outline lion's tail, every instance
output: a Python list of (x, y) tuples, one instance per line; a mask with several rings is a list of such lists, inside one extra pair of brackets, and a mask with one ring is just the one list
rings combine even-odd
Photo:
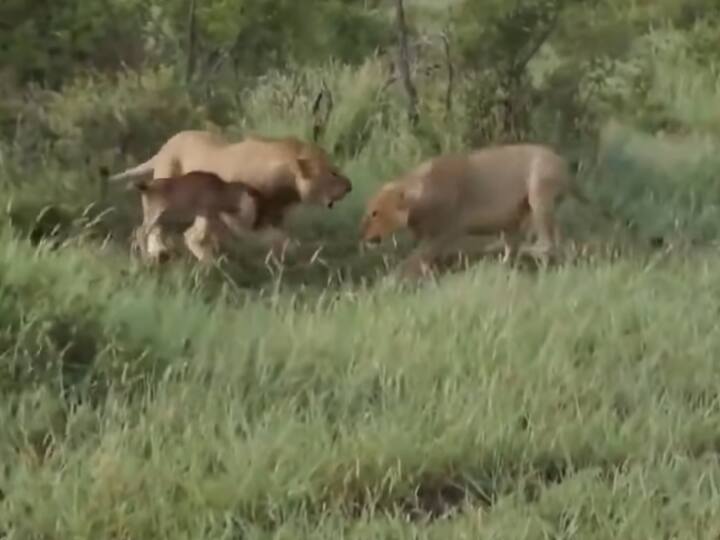
[(145, 162), (124, 171), (108, 177), (109, 181), (117, 181), (133, 177), (149, 174), (153, 173), (154, 167), (155, 156), (154, 156)]

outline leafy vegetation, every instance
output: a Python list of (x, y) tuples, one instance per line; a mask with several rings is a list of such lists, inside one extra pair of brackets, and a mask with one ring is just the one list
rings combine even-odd
[[(720, 7), (712, 0), (405, 0), (409, 75), (417, 94), (417, 123), (411, 119), (401, 70), (395, 2), (388, 0), (152, 0), (23, 2), (7, 0), (0, 5), (0, 396), (0, 537), (15, 539), (78, 538), (715, 538), (720, 532), (718, 370), (719, 257), (714, 247), (720, 225)], [(291, 258), (281, 267), (265, 264), (263, 254), (241, 245), (213, 269), (180, 258), (164, 269), (147, 268), (129, 257), (128, 240), (140, 208), (132, 194), (104, 183), (99, 169), (117, 170), (146, 158), (173, 132), (189, 128), (310, 138), (315, 134), (353, 180), (353, 193), (333, 210), (298, 209), (291, 226), (310, 247), (325, 244), (313, 266)], [(561, 209), (569, 253), (566, 263), (547, 269), (508, 268), (489, 258), (449, 271), (417, 288), (396, 283), (391, 271), (407, 250), (407, 242), (364, 253), (357, 246), (357, 225), (365, 200), (381, 183), (425, 157), (447, 150), (516, 139), (551, 142), (582, 163), (579, 181), (594, 203), (615, 215), (612, 225), (572, 201)], [(312, 108), (324, 88), (318, 114)]]

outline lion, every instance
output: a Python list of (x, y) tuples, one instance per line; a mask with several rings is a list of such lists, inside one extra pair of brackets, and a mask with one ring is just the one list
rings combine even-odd
[[(262, 195), (252, 187), (240, 181), (230, 183), (224, 181), (215, 174), (202, 171), (194, 171), (183, 175), (145, 180), (135, 179), (131, 185), (141, 193), (143, 220), (136, 237), (145, 256), (149, 255), (143, 247), (145, 238), (156, 226), (162, 226), (166, 229), (175, 228), (185, 229), (184, 239), (186, 247), (201, 262), (208, 262), (219, 245), (219, 237), (223, 239), (228, 236), (228, 231), (237, 236), (244, 236), (246, 232), (256, 226)], [(209, 238), (199, 238), (194, 235), (191, 226), (199, 219), (205, 221), (206, 225), (214, 234)]]
[[(242, 181), (257, 190), (265, 200), (264, 210), (259, 217), (256, 231), (270, 246), (274, 253), (285, 249), (291, 241), (289, 237), (283, 230), (283, 223), (289, 210), (300, 203), (331, 207), (352, 191), (352, 183), (331, 160), (326, 152), (317, 144), (303, 141), (295, 137), (273, 138), (257, 136), (247, 136), (238, 142), (229, 142), (222, 136), (211, 131), (187, 130), (176, 133), (163, 144), (155, 155), (143, 163), (110, 177), (110, 181), (150, 174), (155, 178), (174, 178), (191, 171), (200, 170), (215, 174), (226, 182)], [(192, 226), (199, 237), (211, 232), (203, 230), (203, 223), (201, 219)], [(162, 238), (156, 238), (159, 249), (163, 249)], [(155, 227), (156, 235), (162, 235), (161, 228)]]
[[(402, 275), (416, 275), (427, 270), (440, 255), (460, 246), (463, 239), (477, 240), (477, 236), (500, 235), (500, 244), (504, 249), (504, 262), (519, 254), (518, 246), (523, 233), (534, 232), (536, 244), (525, 252), (547, 261), (560, 241), (560, 231), (554, 216), (556, 204), (568, 193), (584, 203), (590, 203), (573, 182), (568, 162), (546, 144), (516, 143), (493, 146), (462, 153), (445, 154), (425, 161), (408, 172), (384, 185), (368, 202), (360, 226), (361, 239), (367, 245), (375, 245), (401, 229), (408, 229), (419, 244), (403, 264)], [(461, 251), (485, 253), (499, 245), (473, 242)]]

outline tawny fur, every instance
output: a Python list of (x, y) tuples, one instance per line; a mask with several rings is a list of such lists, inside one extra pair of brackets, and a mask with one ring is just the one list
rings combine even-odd
[[(458, 246), (458, 241), (474, 236), (500, 234), (506, 260), (518, 253), (519, 239), (528, 224), (537, 237), (536, 245), (527, 252), (545, 258), (550, 255), (560, 240), (560, 232), (555, 220), (556, 205), (564, 195), (570, 194), (584, 202), (588, 202), (574, 184), (567, 161), (548, 146), (536, 144), (507, 144), (461, 153), (442, 155), (426, 161), (383, 187), (369, 201), (361, 225), (361, 235), (364, 242), (375, 243), (403, 228), (408, 228), (419, 243), (405, 263), (403, 271), (414, 274), (425, 270), (440, 255)], [(463, 251), (486, 251), (489, 245), (480, 243), (474, 247), (468, 246)]]
[(202, 220), (215, 235), (222, 237), (228, 230), (236, 235), (241, 236), (255, 226), (260, 213), (262, 196), (257, 190), (242, 182), (238, 181), (231, 183), (225, 182), (215, 174), (201, 171), (194, 171), (183, 175), (145, 180), (134, 180), (133, 185), (141, 194), (143, 212), (143, 223), (140, 229), (145, 236), (157, 226), (186, 229), (185, 244), (194, 256), (202, 261), (208, 260), (217, 248), (218, 241), (217, 237), (204, 241), (193, 236), (187, 229), (198, 220)]
[[(154, 178), (172, 178), (197, 170), (212, 172), (227, 182), (243, 181), (260, 192), (266, 201), (263, 212), (258, 218), (257, 229), (263, 231), (275, 250), (281, 244), (286, 244), (289, 238), (281, 229), (287, 213), (295, 204), (302, 203), (331, 207), (347, 195), (352, 189), (351, 182), (332, 162), (325, 151), (316, 144), (302, 141), (294, 137), (276, 138), (248, 136), (238, 142), (230, 142), (220, 135), (209, 131), (187, 130), (176, 133), (165, 142), (155, 155), (142, 164), (112, 176), (110, 180), (118, 180), (143, 175), (150, 175)], [(197, 234), (203, 235), (201, 223), (193, 225)]]

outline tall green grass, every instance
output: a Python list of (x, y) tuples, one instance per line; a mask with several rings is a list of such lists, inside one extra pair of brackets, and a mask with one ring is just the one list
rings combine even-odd
[[(2, 347), (3, 391), (0, 452), (6, 465), (1, 482), (0, 522), (11, 538), (70, 537), (233, 537), (243, 530), (257, 538), (362, 536), (366, 534), (435, 537), (446, 534), (531, 538), (558, 535), (644, 537), (691, 530), (718, 517), (715, 459), (718, 421), (716, 316), (720, 291), (715, 253), (679, 259), (601, 263), (528, 275), (487, 263), (419, 289), (403, 290), (386, 283), (364, 291), (343, 289), (307, 304), (286, 296), (232, 305), (225, 300), (207, 304), (197, 293), (172, 290), (142, 275), (123, 278), (113, 264), (71, 246), (60, 252), (37, 251), (5, 236), (0, 256), (3, 327), (11, 330)], [(426, 527), (424, 521), (452, 509), (462, 516)]]
[[(405, 250), (360, 253), (356, 228), (367, 197), (385, 181), (435, 152), (463, 148), (469, 103), (459, 102), (450, 118), (430, 107), (417, 130), (406, 124), (401, 91), (383, 88), (383, 73), (373, 60), (355, 70), (332, 64), (297, 76), (274, 74), (242, 92), (217, 91), (199, 108), (164, 70), (102, 87), (110, 102), (84, 101), (82, 83), (42, 102), (15, 139), (0, 145), (0, 188), (4, 209), (0, 248), (0, 535), (9, 538), (409, 538), (715, 538), (719, 532), (717, 367), (720, 255), (706, 245), (718, 235), (718, 141), (701, 106), (718, 100), (712, 70), (680, 80), (663, 70), (650, 82), (666, 113), (689, 133), (667, 137), (644, 131), (630, 119), (604, 122), (596, 145), (581, 139), (571, 150), (587, 164), (578, 180), (594, 202), (616, 215), (612, 228), (590, 209), (569, 202), (560, 212), (566, 236), (583, 244), (632, 245), (618, 261), (602, 256), (531, 273), (486, 260), (415, 287), (399, 286), (388, 272)], [(202, 270), (185, 260), (159, 271), (141, 267), (127, 257), (127, 235), (139, 218), (136, 199), (115, 188), (103, 191), (96, 175), (100, 164), (115, 169), (147, 157), (174, 127), (203, 127), (207, 121), (235, 135), (250, 133), (311, 135), (309, 108), (323, 78), (334, 94), (335, 107), (321, 140), (355, 183), (352, 194), (332, 211), (300, 209), (289, 224), (305, 242), (326, 242), (322, 264), (308, 267), (293, 259), (282, 269), (266, 268), (259, 257), (240, 248), (218, 268)], [(706, 247), (648, 252), (647, 241), (659, 236), (669, 244), (694, 240)], [(144, 128), (141, 119), (163, 105), (162, 122)], [(30, 133), (52, 123), (54, 136), (33, 142)]]

